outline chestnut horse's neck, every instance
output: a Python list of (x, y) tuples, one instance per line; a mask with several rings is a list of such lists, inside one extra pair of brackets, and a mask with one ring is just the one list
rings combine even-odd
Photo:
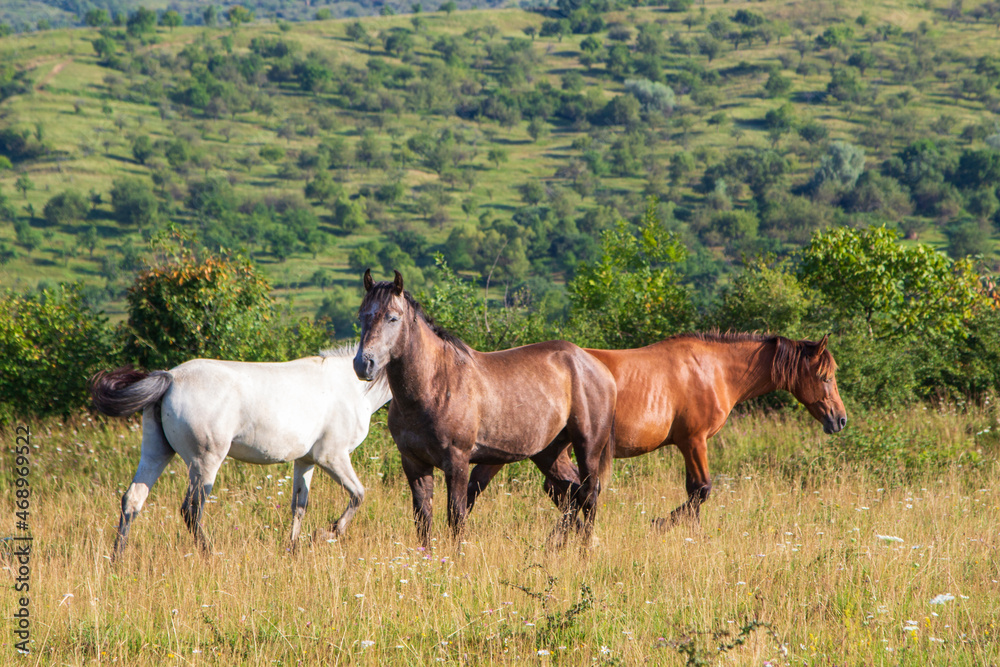
[(401, 333), (405, 338), (398, 347), (398, 351), (387, 365), (386, 372), (394, 399), (410, 403), (423, 403), (436, 400), (436, 395), (442, 388), (440, 382), (440, 366), (451, 362), (455, 356), (461, 354), (454, 345), (442, 339), (419, 314), (411, 313), (406, 316), (410, 321), (405, 332)]
[(719, 347), (718, 353), (726, 370), (726, 375), (734, 405), (747, 400), (758, 397), (779, 389), (787, 389), (787, 382), (775, 377), (775, 360), (778, 350), (778, 338), (770, 338), (762, 340), (720, 341), (713, 344)]

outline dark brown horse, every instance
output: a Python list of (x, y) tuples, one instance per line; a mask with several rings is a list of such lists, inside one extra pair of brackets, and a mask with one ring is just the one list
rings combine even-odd
[[(366, 294), (360, 308), (361, 340), (353, 365), (359, 378), (370, 380), (385, 374), (393, 395), (387, 424), (401, 454), (402, 466), (412, 490), (414, 518), (420, 540), (428, 544), (432, 512), (433, 468), (443, 469), (448, 490), (448, 523), (458, 536), (466, 518), (470, 462), (497, 466), (529, 458), (540, 468), (563, 503), (562, 535), (582, 507), (584, 518), (583, 540), (589, 542), (600, 492), (610, 474), (613, 451), (612, 430), (616, 391), (615, 380), (607, 368), (580, 348), (565, 341), (550, 341), (499, 352), (479, 353), (434, 325), (404, 289), (401, 275), (397, 271), (394, 282), (373, 282), (369, 271), (363, 276)], [(575, 485), (551, 473), (560, 455), (568, 461), (568, 448), (572, 447), (579, 467)]]
[[(628, 458), (645, 454), (670, 444), (678, 446), (685, 459), (688, 499), (666, 519), (655, 519), (657, 527), (668, 526), (684, 515), (698, 516), (700, 506), (708, 497), (712, 487), (708, 466), (707, 440), (722, 428), (735, 404), (778, 390), (789, 390), (823, 426), (828, 435), (844, 429), (847, 419), (835, 377), (836, 364), (827, 347), (827, 336), (816, 342), (766, 334), (682, 334), (643, 348), (628, 350), (587, 350), (614, 374), (618, 388), (615, 422), (615, 458)], [(557, 460), (545, 487), (558, 503), (566, 482), (575, 483), (579, 476), (567, 457)], [(499, 470), (498, 466), (478, 465), (473, 471), (469, 489), (469, 506)], [(565, 481), (557, 485), (548, 481), (560, 478)]]

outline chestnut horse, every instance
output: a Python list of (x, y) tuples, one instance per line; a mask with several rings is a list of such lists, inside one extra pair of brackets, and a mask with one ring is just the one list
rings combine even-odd
[[(448, 522), (456, 536), (461, 532), (467, 513), (467, 495), (470, 462), (499, 466), (528, 458), (540, 468), (564, 504), (558, 533), (563, 537), (582, 507), (584, 518), (582, 536), (585, 544), (589, 542), (595, 517), (598, 497), (610, 474), (613, 451), (612, 429), (616, 397), (615, 379), (601, 362), (568, 341), (550, 341), (492, 353), (480, 353), (433, 324), (403, 287), (402, 276), (396, 271), (394, 282), (373, 282), (369, 270), (363, 275), (366, 293), (359, 310), (362, 337), (353, 364), (360, 379), (371, 380), (386, 376), (393, 396), (387, 423), (401, 455), (402, 466), (412, 491), (414, 518), (419, 538), (428, 546), (432, 514), (433, 468), (443, 469), (448, 491)], [(560, 455), (568, 461), (568, 448), (572, 447), (579, 467), (574, 485), (551, 472)]]
[[(721, 430), (735, 404), (778, 390), (789, 390), (830, 435), (844, 429), (847, 419), (835, 379), (836, 362), (827, 348), (827, 335), (821, 341), (791, 340), (782, 336), (741, 333), (682, 334), (642, 348), (627, 350), (585, 350), (608, 368), (615, 377), (618, 389), (615, 422), (615, 458), (631, 458), (673, 443), (680, 449), (685, 459), (688, 500), (672, 512), (669, 519), (654, 519), (656, 527), (666, 527), (685, 515), (698, 518), (700, 505), (708, 498), (712, 487), (708, 466), (707, 440)], [(500, 467), (482, 465), (475, 467), (468, 490), (469, 506), (498, 472)], [(576, 483), (579, 476), (567, 457), (557, 460), (552, 477)], [(556, 486), (546, 480), (546, 489), (558, 503), (564, 485)]]

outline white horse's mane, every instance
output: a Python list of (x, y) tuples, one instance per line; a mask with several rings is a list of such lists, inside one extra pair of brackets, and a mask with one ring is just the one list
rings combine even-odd
[(356, 354), (358, 344), (355, 342), (348, 342), (332, 348), (324, 349), (319, 352), (319, 356), (326, 358), (336, 358), (351, 357)]
[[(356, 354), (358, 346), (358, 342), (348, 342), (333, 348), (324, 349), (319, 352), (319, 356), (323, 358), (345, 358), (352, 357)], [(388, 381), (384, 374), (383, 374), (368, 384), (364, 391), (366, 394), (376, 390), (379, 391), (388, 390)]]

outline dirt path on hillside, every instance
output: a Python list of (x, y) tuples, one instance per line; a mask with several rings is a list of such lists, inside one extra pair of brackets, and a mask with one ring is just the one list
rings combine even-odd
[(43, 91), (46, 86), (51, 82), (53, 78), (57, 75), (68, 65), (74, 61), (73, 57), (56, 64), (49, 73), (42, 78), (36, 86), (36, 91)]

